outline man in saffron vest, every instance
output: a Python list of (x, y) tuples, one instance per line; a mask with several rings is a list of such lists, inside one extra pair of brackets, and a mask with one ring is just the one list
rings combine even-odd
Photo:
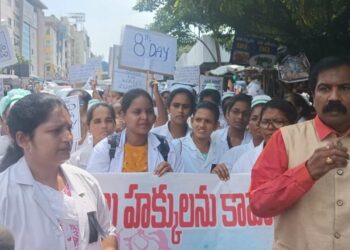
[(272, 137), (255, 164), (252, 171), (250, 195), (251, 210), (258, 216), (263, 217), (275, 216), (275, 229), (273, 249), (304, 250), (341, 250), (350, 249), (350, 172), (348, 148), (350, 147), (350, 59), (335, 57), (329, 57), (321, 60), (311, 70), (309, 82), (313, 92), (315, 109), (317, 116), (312, 120), (281, 128)]

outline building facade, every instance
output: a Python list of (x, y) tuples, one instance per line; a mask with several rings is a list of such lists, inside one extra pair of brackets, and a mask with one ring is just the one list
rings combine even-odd
[(54, 16), (45, 16), (44, 11), (47, 7), (39, 0), (0, 0), (0, 15), (1, 25), (5, 25), (8, 27), (11, 39), (13, 43), (16, 55), (20, 57), (25, 64), (29, 64), (29, 72), (28, 76), (37, 76), (46, 80), (67, 79), (69, 66), (76, 64), (85, 64), (91, 56), (91, 44), (90, 39), (83, 25), (79, 25), (74, 18), (70, 16), (59, 19)]
[(15, 53), (28, 65), (28, 75), (38, 75), (39, 71), (39, 53), (40, 49), (38, 32), (39, 28), (38, 24), (40, 15), (43, 15), (43, 10), (48, 8), (39, 0), (0, 0), (0, 14), (1, 24), (7, 26), (9, 31), (10, 37), (13, 41)]

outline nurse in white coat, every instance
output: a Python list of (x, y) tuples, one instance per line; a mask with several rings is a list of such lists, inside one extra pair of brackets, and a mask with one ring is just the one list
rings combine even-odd
[(167, 172), (183, 172), (183, 165), (178, 153), (172, 145), (168, 142), (169, 151), (165, 160), (159, 149), (161, 142), (156, 135), (150, 132), (152, 126), (156, 118), (154, 112), (152, 99), (146, 91), (139, 89), (134, 89), (127, 92), (124, 96), (122, 102), (122, 114), (126, 127), (118, 137), (114, 154), (110, 158), (110, 152), (111, 146), (108, 141), (108, 137), (104, 139), (94, 147), (90, 160), (89, 159), (87, 170), (91, 172), (109, 172), (113, 173), (128, 172), (151, 172), (159, 176), (163, 175)]
[(264, 146), (267, 144), (273, 133), (282, 127), (293, 124), (297, 122), (297, 112), (293, 105), (286, 101), (281, 99), (275, 99), (266, 103), (262, 110), (261, 115), (261, 119), (259, 123), (260, 130), (263, 137), (263, 141), (260, 145), (249, 151), (244, 154), (236, 163), (235, 167), (232, 169), (234, 173), (250, 173), (255, 163), (263, 150)]
[[(251, 106), (251, 113), (249, 119), (248, 125), (248, 129), (252, 135), (252, 139), (249, 143), (234, 147), (227, 151), (221, 159), (219, 163), (223, 163), (228, 170), (227, 172), (236, 172), (235, 167), (236, 163), (243, 154), (248, 151), (260, 145), (263, 140), (260, 129), (259, 125), (258, 125), (261, 117), (261, 113), (262, 109), (267, 102), (271, 100), (271, 97), (266, 95), (258, 95), (253, 98)], [(215, 169), (214, 173), (218, 173), (222, 171), (217, 172)], [(220, 165), (216, 166), (219, 167)]]
[(226, 116), (229, 126), (219, 130), (215, 131), (212, 135), (212, 140), (218, 145), (220, 145), (220, 150), (219, 154), (222, 156), (231, 148), (240, 145), (249, 143), (252, 139), (250, 132), (246, 130), (247, 125), (249, 120), (251, 101), (251, 97), (247, 95), (243, 94), (239, 94), (231, 98), (233, 99), (227, 105)]
[(192, 114), (194, 110), (195, 106), (195, 97), (192, 92), (188, 89), (184, 87), (180, 87), (175, 89), (171, 91), (166, 103), (168, 112), (170, 116), (170, 120), (165, 124), (161, 126), (154, 128), (150, 131), (155, 133), (166, 137), (169, 142), (177, 138), (180, 138), (190, 134), (191, 130), (187, 124), (187, 120)]
[(217, 106), (210, 102), (203, 102), (198, 104), (191, 120), (192, 126), (192, 133), (183, 138), (178, 139), (173, 141), (176, 148), (180, 148), (181, 153), (181, 157), (184, 163), (184, 172), (189, 173), (210, 173), (213, 164), (217, 164), (219, 160), (218, 145), (211, 141), (210, 135), (219, 125), (218, 121), (219, 117), (219, 111)]
[(6, 96), (2, 97), (0, 101), (0, 127), (1, 125), (0, 132), (0, 164), (5, 154), (7, 149), (11, 142), (11, 138), (9, 134), (9, 131), (8, 126), (6, 120), (10, 110), (13, 105), (19, 100), (25, 96), (30, 94), (31, 92), (27, 90), (21, 89), (13, 89), (9, 91), (8, 91)]
[(89, 160), (93, 150), (94, 146), (103, 139), (112, 134), (113, 134), (116, 128), (115, 112), (112, 106), (106, 103), (100, 102), (96, 102), (96, 99), (94, 99), (89, 102), (89, 105), (87, 115), (88, 134), (86, 140), (86, 144), (78, 150), (72, 153), (69, 162), (70, 163), (81, 168), (86, 169)]
[(41, 93), (28, 95), (16, 103), (12, 108), (8, 117), (8, 122), (10, 133), (14, 143), (10, 150), (6, 154), (1, 166), (4, 170), (0, 175), (0, 223), (11, 231), (15, 238), (15, 250), (30, 249), (40, 250), (49, 249), (57, 250), (68, 249), (117, 249), (117, 242), (115, 229), (112, 225), (104, 196), (95, 178), (88, 173), (76, 167), (63, 163), (69, 158), (72, 144), (71, 122), (69, 113), (62, 100), (54, 95)]

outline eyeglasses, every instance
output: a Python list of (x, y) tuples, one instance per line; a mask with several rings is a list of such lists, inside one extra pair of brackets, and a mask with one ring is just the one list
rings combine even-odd
[(263, 120), (261, 120), (261, 122), (259, 124), (260, 127), (264, 129), (268, 128), (269, 126), (270, 125), (275, 128), (280, 128), (286, 125), (287, 123), (288, 125), (288, 121), (277, 120), (273, 120), (265, 119)]

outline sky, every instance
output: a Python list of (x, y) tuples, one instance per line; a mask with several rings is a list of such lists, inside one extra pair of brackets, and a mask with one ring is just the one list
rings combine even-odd
[(131, 25), (143, 28), (148, 24), (150, 24), (153, 20), (154, 13), (144, 12), (140, 12), (132, 10), (132, 7), (136, 4), (137, 0), (40, 0), (49, 8), (45, 11), (45, 15), (54, 15), (57, 17), (66, 16), (70, 13), (85, 13), (85, 22), (84, 26), (91, 40), (92, 52), (97, 55), (104, 55), (104, 60), (108, 60), (109, 48), (114, 44), (120, 44), (121, 29), (125, 25)]

